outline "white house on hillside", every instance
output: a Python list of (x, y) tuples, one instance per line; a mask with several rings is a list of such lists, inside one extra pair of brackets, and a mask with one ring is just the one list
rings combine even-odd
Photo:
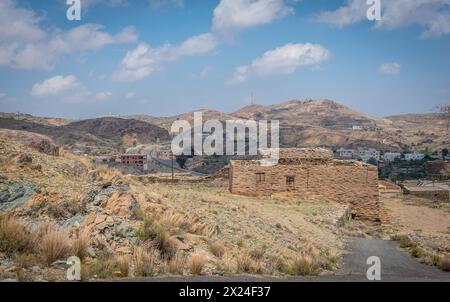
[(342, 158), (353, 158), (354, 154), (355, 151), (352, 149), (345, 149), (341, 148), (336, 151), (339, 157)]
[(383, 155), (383, 160), (390, 162), (394, 161), (394, 160), (402, 158), (401, 157), (401, 153), (392, 152), (388, 152)]
[(413, 153), (409, 153), (405, 154), (405, 160), (408, 161), (416, 161), (423, 160), (425, 157), (425, 155), (421, 153), (417, 153), (415, 152)]
[(362, 161), (367, 162), (372, 159), (379, 161), (380, 159), (380, 151), (377, 150), (372, 148), (363, 148), (359, 147), (356, 153), (356, 156), (362, 160)]

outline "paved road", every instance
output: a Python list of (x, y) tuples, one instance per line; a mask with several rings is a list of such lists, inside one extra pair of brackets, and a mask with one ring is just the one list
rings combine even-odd
[(346, 254), (340, 269), (333, 276), (307, 277), (296, 277), (282, 278), (243, 276), (220, 277), (199, 276), (197, 277), (171, 277), (140, 279), (130, 281), (160, 282), (367, 282), (366, 273), (369, 266), (365, 263), (370, 256), (376, 256), (380, 258), (381, 262), (381, 281), (396, 282), (429, 282), (433, 281), (440, 282), (450, 282), (450, 273), (444, 272), (436, 268), (421, 264), (411, 257), (405, 251), (401, 250), (396, 242), (359, 238), (350, 238)]

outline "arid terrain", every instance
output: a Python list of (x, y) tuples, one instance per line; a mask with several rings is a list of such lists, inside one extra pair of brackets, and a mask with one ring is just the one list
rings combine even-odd
[[(372, 117), (356, 111), (330, 100), (304, 101), (295, 100), (271, 106), (251, 105), (229, 114), (211, 110), (201, 110), (204, 121), (214, 119), (221, 121), (241, 119), (270, 120), (280, 120), (280, 144), (284, 147), (306, 147), (331, 146), (349, 148), (360, 146), (392, 151), (409, 150), (415, 151), (438, 150), (448, 146), (450, 141), (449, 132), (450, 115), (442, 113), (435, 113), (416, 115), (404, 115), (381, 118)], [(161, 142), (168, 141), (171, 124), (176, 120), (186, 120), (193, 123), (193, 112), (171, 117), (157, 117), (142, 115), (107, 117), (78, 121), (4, 113), (0, 114), (0, 128), (27, 131), (49, 136), (58, 144), (70, 150), (93, 155), (117, 154), (133, 146), (155, 143), (157, 138)], [(353, 130), (353, 126), (361, 126), (362, 130)]]
[(85, 159), (60, 149), (57, 155), (46, 154), (44, 150), (36, 149), (30, 142), (40, 141), (43, 137), (22, 133), (21, 141), (2, 134), (0, 139), (1, 205), (0, 239), (1, 243), (0, 273), (3, 279), (36, 280), (64, 280), (66, 258), (74, 254), (83, 259), (83, 276), (85, 280), (138, 276), (198, 274), (218, 275), (229, 274), (305, 275), (328, 274), (336, 267), (344, 242), (338, 226), (346, 211), (345, 206), (320, 200), (303, 201), (263, 200), (232, 196), (220, 180), (211, 181), (206, 184), (154, 184), (143, 177), (125, 176), (117, 171), (101, 166), (95, 166)]
[[(232, 195), (228, 189), (227, 173), (206, 176), (175, 174), (176, 182), (172, 182), (167, 167), (159, 173), (144, 175), (125, 174), (118, 169), (94, 163), (91, 156), (119, 154), (128, 148), (140, 150), (170, 138), (168, 128), (172, 121), (181, 118), (190, 119), (191, 114), (169, 118), (154, 118), (146, 116), (110, 117), (79, 121), (7, 114), (0, 116), (0, 279), (14, 281), (66, 281), (67, 258), (76, 254), (82, 261), (82, 280), (100, 280), (178, 276), (257, 276), (275, 278), (294, 276), (333, 276), (342, 266), (350, 236), (398, 241), (401, 247), (422, 263), (448, 270), (450, 265), (450, 205), (403, 195), (399, 187), (391, 183), (380, 183), (381, 199), (388, 218), (383, 224), (350, 220), (350, 206), (319, 198), (304, 199), (261, 198)], [(281, 119), (283, 144), (296, 147), (326, 145), (349, 146), (360, 144), (382, 146), (396, 150), (407, 144), (412, 148), (439, 148), (448, 145), (447, 116), (440, 114), (386, 118), (371, 118), (330, 101), (304, 102), (294, 101), (269, 107), (250, 106), (230, 115), (204, 110), (204, 119), (216, 118), (223, 120), (234, 118)], [(356, 123), (368, 128), (359, 132), (350, 129)]]

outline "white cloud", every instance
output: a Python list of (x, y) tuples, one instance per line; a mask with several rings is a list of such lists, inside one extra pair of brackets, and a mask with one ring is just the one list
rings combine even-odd
[(284, 0), (221, 0), (219, 4), (214, 10), (213, 27), (214, 30), (220, 32), (231, 33), (241, 29), (253, 27), (270, 23), (277, 19), (284, 17), (295, 12), (292, 8), (286, 5)]
[(153, 48), (146, 43), (142, 43), (135, 48), (134, 50), (128, 51), (121, 63), (119, 68), (113, 75), (113, 80), (118, 81), (134, 81), (142, 79), (148, 76), (155, 71), (161, 69), (164, 63), (174, 61), (182, 57), (204, 54), (211, 52), (218, 46), (219, 42), (215, 36), (210, 33), (206, 33), (189, 38), (178, 45), (166, 44), (157, 48)]
[[(379, 29), (392, 30), (416, 24), (423, 28), (422, 37), (426, 38), (434, 36), (440, 36), (450, 34), (450, 0), (390, 0), (382, 2), (382, 20), (375, 22), (375, 28)], [(337, 27), (341, 27), (367, 20), (366, 17), (368, 6), (364, 0), (347, 0), (347, 4), (333, 11), (327, 11), (320, 14), (316, 19), (318, 22), (332, 25)]]
[(72, 75), (64, 76), (59, 75), (46, 80), (44, 82), (35, 84), (32, 89), (31, 94), (36, 97), (59, 96), (71, 92), (78, 90), (82, 87), (82, 84), (78, 81), (76, 77)]
[(116, 35), (112, 35), (104, 31), (103, 26), (95, 24), (85, 24), (66, 31), (55, 29), (51, 31), (45, 30), (40, 26), (41, 18), (32, 10), (17, 7), (16, 2), (12, 0), (2, 0), (0, 3), (0, 66), (6, 66), (18, 69), (51, 69), (54, 65), (61, 57), (98, 49), (111, 44), (133, 43), (137, 41), (138, 36), (133, 27), (125, 28)]
[(128, 92), (125, 97), (127, 99), (131, 99), (135, 97), (135, 93), (133, 92)]
[(400, 74), (401, 70), (401, 65), (397, 63), (385, 63), (380, 66), (378, 70), (379, 73), (387, 75), (396, 75)]
[(112, 98), (113, 94), (110, 92), (104, 92), (92, 93), (73, 75), (69, 75), (65, 76), (61, 75), (57, 75), (33, 86), (31, 91), (31, 95), (36, 98), (43, 99), (48, 99), (66, 102), (67, 103), (72, 103), (89, 102), (93, 100), (100, 101), (104, 101)]
[(0, 93), (0, 99), (3, 99), (7, 97), (7, 94), (3, 93)]
[(305, 44), (294, 44), (290, 43), (281, 47), (268, 51), (261, 57), (256, 59), (249, 65), (237, 67), (235, 72), (228, 82), (231, 84), (238, 84), (244, 82), (248, 77), (253, 75), (258, 76), (264, 76), (290, 74), (294, 72), (300, 67), (317, 65), (329, 59), (331, 55), (329, 51), (324, 47), (320, 45), (307, 43)]

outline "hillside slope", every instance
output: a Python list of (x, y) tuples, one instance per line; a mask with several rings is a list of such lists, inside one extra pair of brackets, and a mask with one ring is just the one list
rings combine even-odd
[(101, 118), (74, 122), (61, 126), (56, 126), (41, 124), (24, 120), (20, 120), (9, 118), (0, 118), (0, 128), (16, 130), (21, 130), (45, 135), (53, 139), (55, 143), (68, 149), (75, 150), (94, 155), (101, 155), (112, 154), (122, 152), (127, 148), (132, 147), (138, 144), (147, 144), (156, 142), (158, 138), (163, 141), (169, 139), (169, 134), (166, 130), (154, 125), (144, 122), (130, 119), (110, 118)]

